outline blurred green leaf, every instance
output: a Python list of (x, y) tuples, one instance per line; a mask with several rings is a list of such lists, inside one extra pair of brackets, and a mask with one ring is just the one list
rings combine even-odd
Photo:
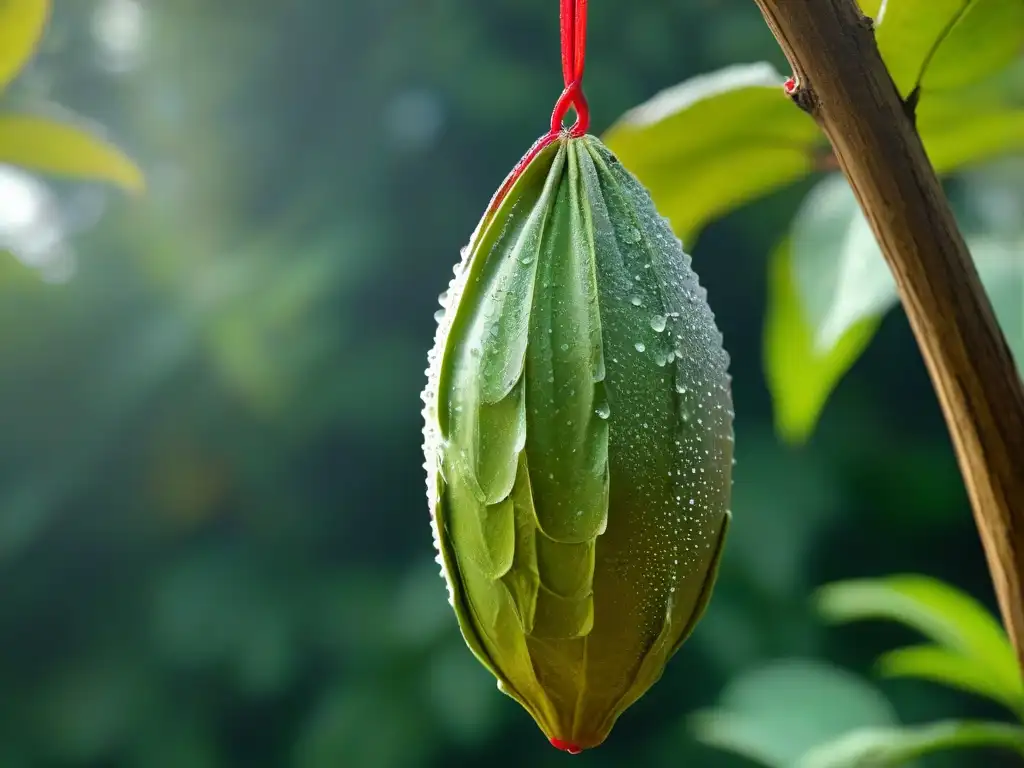
[(647, 187), (687, 247), (691, 247), (701, 229), (711, 221), (749, 201), (805, 177), (814, 170), (816, 153), (824, 146), (824, 139), (812, 119), (782, 95), (783, 77), (768, 63), (732, 66), (691, 79), (666, 90), (622, 116), (603, 137), (608, 146)]
[(919, 575), (899, 575), (885, 578), (844, 581), (827, 585), (819, 590), (816, 597), (817, 608), (825, 619), (835, 624), (868, 619), (884, 619), (901, 623), (916, 630), (946, 649), (959, 655), (972, 676), (985, 679), (988, 691), (1000, 690), (1000, 701), (1020, 701), (1024, 695), (1024, 689), (1015, 654), (1000, 624), (985, 608), (968, 595), (940, 581)]
[(972, 238), (968, 241), (982, 280), (994, 309), (1001, 328), (1016, 359), (1018, 369), (1024, 374), (1024, 235), (1011, 239), (1004, 239), (997, 237), (982, 237)]
[(934, 52), (921, 78), (921, 87), (928, 89), (949, 89), (968, 85), (1008, 65), (1024, 48), (1024, 3), (1019, 0), (968, 0), (962, 13)]
[(797, 768), (893, 768), (906, 765), (911, 760), (937, 752), (955, 749), (986, 747), (1005, 748), (1024, 754), (1024, 729), (1013, 725), (985, 722), (949, 721), (913, 727), (897, 728), (866, 728), (853, 731), (808, 753), (798, 764)]
[(35, 50), (45, 28), (50, 9), (50, 0), (0, 0), (0, 90), (4, 89), (24, 67)]
[(845, 177), (837, 173), (825, 178), (808, 194), (794, 220), (791, 236), (792, 266), (795, 284), (809, 323), (814, 332), (814, 345), (821, 353), (833, 349), (845, 332), (855, 324), (868, 318), (878, 318), (896, 303), (897, 297), (894, 281), (873, 234)]
[[(884, 314), (900, 303), (895, 282), (867, 222), (846, 179), (838, 173), (825, 178), (811, 190), (794, 219), (789, 248), (791, 284), (780, 271), (771, 278), (765, 356), (766, 371), (776, 410), (778, 434), (789, 440), (803, 440), (810, 434), (832, 389), (868, 345)], [(1000, 181), (976, 182), (973, 194), (991, 200), (991, 210), (961, 224), (977, 268), (1018, 365), (1024, 370), (1024, 226), (1014, 226), (1024, 205), (1024, 185), (1016, 175)], [(1010, 209), (1009, 225), (990, 220), (1000, 209)], [(1024, 143), (1024, 121), (1018, 139)]]
[(963, 197), (959, 204), (968, 234), (968, 241), (980, 275), (1008, 343), (1015, 355), (1018, 367), (1024, 375), (1024, 215), (1024, 157), (1017, 157), (970, 172), (962, 177)]
[[(823, 352), (832, 349), (847, 330), (864, 318), (878, 318), (897, 303), (896, 286), (871, 230), (845, 178), (839, 174), (833, 174), (823, 180), (808, 194), (795, 218), (792, 233), (792, 260), (795, 279), (811, 326), (815, 329), (815, 343)], [(1017, 251), (1018, 244), (1015, 232), (1010, 242), (998, 242), (997, 238), (972, 237), (978, 269), (1004, 281), (1016, 263), (1024, 272), (1024, 262), (1014, 258), (1000, 258), (1000, 251)], [(1004, 136), (1024, 146), (1024, 111), (989, 115), (1006, 129)], [(955, 145), (950, 140), (950, 150), (959, 153), (958, 161), (963, 161), (970, 151), (966, 141)], [(1024, 205), (1024, 190), (1020, 190), (1020, 202)], [(1011, 196), (1016, 190), (1007, 190)]]
[(831, 665), (809, 660), (794, 659), (775, 662), (740, 676), (730, 682), (720, 698), (718, 707), (695, 714), (690, 723), (697, 739), (707, 744), (739, 754), (774, 768), (793, 768), (801, 757), (814, 748), (836, 738), (852, 729), (869, 726), (882, 727), (895, 724), (896, 718), (891, 706), (881, 693), (865, 681)]
[(929, 95), (923, 97), (917, 111), (917, 124), (928, 155), (937, 173), (944, 174), (1006, 154), (1024, 149), (1024, 110), (997, 103), (970, 103), (957, 94)]
[(800, 443), (810, 435), (830, 394), (843, 375), (863, 352), (876, 332), (880, 318), (867, 318), (849, 327), (830, 349), (823, 350), (815, 343), (813, 326), (809, 323), (794, 281), (790, 240), (786, 240), (777, 246), (770, 259), (767, 315), (764, 328), (764, 363), (767, 382), (773, 399), (776, 430), (784, 440)]
[[(811, 119), (779, 95), (783, 77), (766, 63), (732, 66), (685, 81), (664, 91), (622, 116), (608, 131), (603, 139), (622, 161), (645, 184), (687, 247), (692, 247), (703, 226), (755, 198), (762, 197), (813, 172), (827, 145)], [(926, 95), (918, 106), (918, 122), (925, 146), (940, 174), (1024, 147), (1024, 111), (993, 103), (972, 104), (967, 109), (963, 93)], [(953, 5), (970, 4), (971, 12), (962, 19), (968, 33), (949, 39), (954, 51), (977, 33), (971, 31), (978, 20), (989, 19), (992, 12), (1009, 23), (1003, 4), (1020, 0), (954, 0)], [(925, 34), (937, 14), (932, 12), (926, 25), (916, 17), (927, 10), (912, 1), (913, 10), (901, 35)], [(895, 4), (884, 13), (892, 29), (904, 26), (905, 5)], [(1012, 60), (1005, 57), (996, 65), (971, 69), (970, 81), (978, 79)], [(899, 56), (913, 58), (914, 50), (900, 48)]]
[(884, 0), (858, 0), (858, 4), (864, 14), (872, 18), (876, 18)]
[(923, 575), (907, 574), (874, 579), (851, 580), (832, 583), (821, 588), (815, 598), (819, 611), (829, 622), (840, 623), (868, 619), (888, 619), (905, 624), (942, 645), (973, 657), (989, 660), (995, 667), (1004, 671), (1017, 670), (1013, 652), (1000, 624), (980, 603), (951, 585)]
[(6, 114), (0, 116), (0, 162), (18, 166), (35, 171), (60, 176), (114, 183), (132, 192), (141, 192), (144, 187), (143, 175), (135, 163), (117, 148), (84, 127), (39, 116)]
[(878, 665), (880, 673), (888, 677), (918, 678), (942, 684), (992, 699), (1005, 705), (1015, 713), (1021, 712), (1021, 691), (1010, 690), (1002, 680), (994, 678), (990, 671), (957, 653), (937, 645), (920, 645), (893, 650), (879, 658)]
[[(1007, 0), (894, 0), (889, 2), (876, 20), (876, 38), (879, 49), (900, 94), (906, 97), (915, 89), (947, 43), (951, 49), (938, 60), (940, 67), (934, 75), (937, 83), (949, 82), (963, 84), (979, 78), (1001, 64), (1007, 64), (1012, 57), (1006, 57), (1004, 51), (1020, 33), (1019, 28), (1003, 28), (1013, 12), (1006, 9)], [(949, 72), (949, 66), (964, 68), (964, 75)], [(979, 32), (987, 36), (980, 45), (976, 38)], [(982, 51), (991, 46), (993, 51)]]

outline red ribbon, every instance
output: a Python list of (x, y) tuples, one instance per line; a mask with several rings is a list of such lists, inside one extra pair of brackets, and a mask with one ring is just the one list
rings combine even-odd
[[(582, 86), (585, 65), (587, 13), (588, 0), (560, 0), (561, 53), (564, 88), (555, 105), (551, 118), (550, 130), (536, 142), (517, 164), (493, 197), (489, 210), (496, 208), (512, 186), (535, 157), (564, 133), (576, 139), (585, 135), (590, 125), (589, 107)], [(576, 121), (570, 128), (564, 128), (563, 123), (571, 108), (576, 114)]]
[(571, 136), (582, 137), (589, 128), (590, 118), (588, 103), (582, 89), (582, 81), (585, 64), (585, 55), (587, 11), (588, 0), (561, 0), (561, 46), (563, 77), (565, 89), (558, 100), (552, 115), (551, 132), (557, 135), (562, 129), (562, 123), (570, 108), (576, 109), (577, 121), (568, 131)]

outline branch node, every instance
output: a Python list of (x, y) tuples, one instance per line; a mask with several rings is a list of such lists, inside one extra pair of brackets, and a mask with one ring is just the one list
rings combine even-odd
[(903, 108), (904, 112), (912, 123), (916, 125), (916, 109), (919, 101), (921, 88), (919, 84), (903, 101)]
[(784, 90), (787, 96), (802, 110), (810, 115), (814, 116), (817, 108), (817, 100), (815, 95), (810, 87), (799, 82), (795, 76), (787, 79), (784, 84)]

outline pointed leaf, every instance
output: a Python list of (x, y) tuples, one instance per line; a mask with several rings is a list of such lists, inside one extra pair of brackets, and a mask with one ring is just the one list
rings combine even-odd
[(877, 330), (881, 318), (867, 318), (847, 329), (831, 349), (823, 350), (814, 342), (814, 329), (807, 319), (794, 279), (791, 261), (790, 244), (788, 240), (777, 246), (770, 259), (769, 272), (769, 291), (764, 344), (764, 361), (766, 377), (774, 406), (776, 430), (783, 439), (795, 443), (804, 441), (811, 433), (830, 394), (837, 383), (867, 347)]
[(1024, 3), (1020, 0), (971, 0), (934, 52), (921, 79), (921, 86), (926, 89), (949, 89), (969, 85), (1007, 66), (1024, 48)]
[(686, 245), (691, 246), (700, 230), (711, 221), (749, 201), (805, 177), (814, 170), (816, 152), (825, 146), (824, 138), (811, 118), (789, 102), (782, 93), (783, 76), (767, 63), (733, 66), (693, 78), (666, 90), (622, 116), (603, 138), (609, 147), (643, 182)]
[[(948, 42), (952, 47), (952, 58), (960, 55), (969, 60), (980, 53), (984, 63), (976, 68), (962, 60), (956, 60), (957, 64), (970, 70), (965, 78), (959, 78), (961, 85), (988, 73), (993, 63), (998, 62), (1003, 55), (1003, 34), (1013, 36), (1014, 30), (996, 30), (998, 40), (990, 42), (986, 39), (982, 46), (972, 41), (980, 30), (988, 29), (989, 17), (1003, 15), (999, 8), (1003, 0), (891, 0), (884, 5), (876, 19), (876, 38), (879, 50), (901, 95), (908, 96), (921, 82), (924, 74), (940, 51)], [(999, 51), (991, 56), (975, 49), (994, 45)], [(952, 81), (958, 78), (946, 75), (947, 68), (944, 66), (936, 76), (941, 84), (943, 76)], [(967, 56), (962, 53), (964, 44), (970, 52)], [(966, 25), (962, 30), (958, 28), (961, 21)], [(940, 63), (946, 64), (944, 53)], [(967, 15), (975, 16), (973, 21)]]
[(949, 721), (914, 727), (896, 728), (863, 728), (847, 734), (806, 754), (797, 764), (797, 768), (894, 768), (908, 764), (911, 760), (941, 751), (969, 748), (996, 747), (1024, 754), (1024, 729), (1014, 725), (990, 722)]
[(37, 116), (0, 114), (0, 162), (18, 166), (29, 170), (66, 177), (111, 182), (133, 192), (143, 191), (144, 183), (142, 173), (135, 163), (118, 149), (86, 128)]
[(879, 672), (888, 677), (904, 677), (921, 679), (942, 684), (989, 698), (1003, 704), (1016, 713), (1021, 712), (1022, 692), (1019, 685), (1006, 685), (1006, 680), (993, 674), (992, 670), (967, 657), (936, 645), (921, 645), (894, 650), (885, 654), (878, 660)]
[(834, 583), (820, 589), (816, 598), (818, 609), (825, 619), (834, 623), (871, 619), (884, 619), (901, 623), (918, 631), (941, 646), (964, 657), (980, 668), (987, 670), (989, 678), (1000, 682), (1007, 694), (1016, 698), (1024, 694), (1024, 684), (1021, 680), (1015, 654), (1001, 626), (985, 608), (968, 595), (940, 581), (919, 575), (900, 575), (877, 579), (854, 580)]
[(836, 667), (811, 660), (794, 659), (775, 662), (735, 678), (722, 693), (718, 708), (698, 713), (690, 719), (697, 739), (707, 744), (745, 756), (773, 768), (792, 768), (802, 755), (819, 745), (827, 743), (854, 728), (869, 726), (882, 727), (895, 724), (896, 718), (891, 706), (881, 693), (865, 681)]
[(36, 49), (45, 27), (50, 9), (49, 0), (0, 0), (0, 92), (4, 89), (23, 68)]

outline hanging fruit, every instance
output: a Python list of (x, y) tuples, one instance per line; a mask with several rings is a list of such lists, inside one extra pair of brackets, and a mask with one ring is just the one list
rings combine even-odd
[[(618, 716), (650, 688), (698, 621), (710, 596), (729, 518), (733, 438), (728, 356), (691, 262), (647, 192), (596, 137), (588, 135), (589, 111), (582, 90), (586, 0), (562, 0), (563, 73), (566, 87), (553, 114), (551, 130), (534, 145), (499, 190), (470, 240), (443, 300), (424, 396), (425, 463), (435, 545), (462, 633), (473, 653), (497, 678), (499, 688), (522, 704), (555, 746), (573, 753), (603, 743)], [(571, 129), (561, 126), (570, 108), (578, 115)]]

